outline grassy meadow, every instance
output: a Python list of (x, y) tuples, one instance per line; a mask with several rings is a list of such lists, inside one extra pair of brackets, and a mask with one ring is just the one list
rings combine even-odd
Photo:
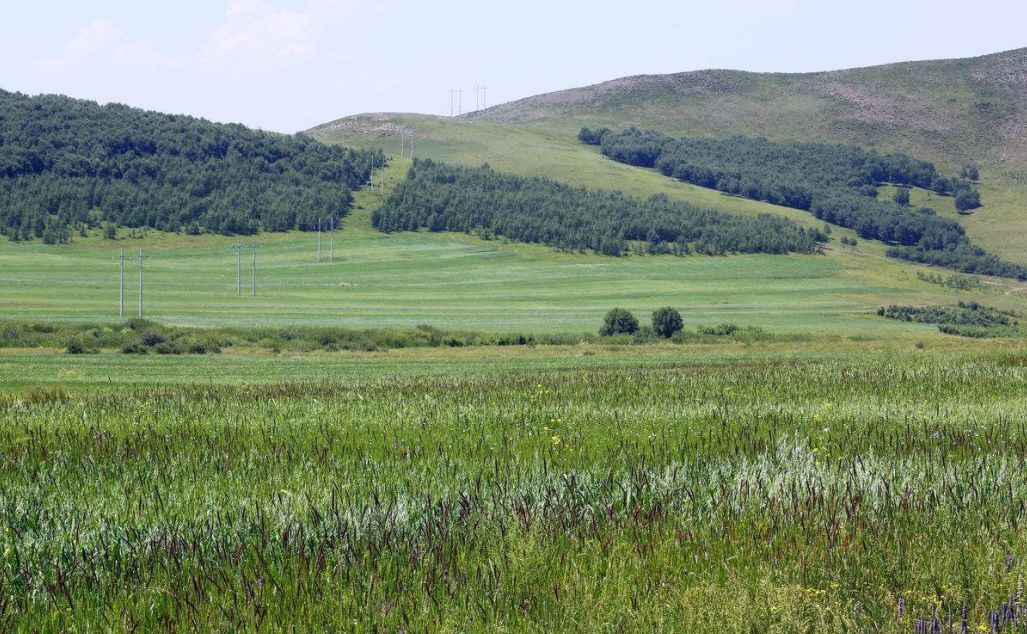
[[(1020, 345), (944, 341), (922, 348), (846, 343), (806, 347), (605, 350), (549, 349), (408, 351), (387, 359), (363, 355), (281, 358), (132, 358), (139, 366), (110, 367), (119, 355), (38, 357), (0, 367), (0, 377), (37, 372), (41, 385), (0, 395), (0, 627), (6, 631), (448, 631), (913, 632), (934, 616), (988, 632), (993, 618), (1008, 632), (1020, 618), (1027, 540), (1024, 536), (1027, 446), (1027, 350)], [(80, 372), (78, 392), (74, 375), (41, 380), (57, 368)], [(91, 364), (105, 364), (109, 379), (99, 381)]]

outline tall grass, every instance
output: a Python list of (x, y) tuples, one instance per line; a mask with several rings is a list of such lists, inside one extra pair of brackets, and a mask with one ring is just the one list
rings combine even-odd
[(74, 398), (60, 392), (0, 396), (0, 630), (143, 631), (635, 631), (730, 632), (915, 631), (918, 619), (968, 614), (968, 627), (991, 626), (992, 614), (1019, 615), (1026, 549), (1027, 361), (1015, 355), (909, 355), (816, 362), (758, 362), (685, 368), (611, 369), (473, 378), (393, 378), (355, 382), (100, 392)]

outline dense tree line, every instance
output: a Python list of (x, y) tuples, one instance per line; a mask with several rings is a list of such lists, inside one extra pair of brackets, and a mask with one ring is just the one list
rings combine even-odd
[(58, 96), (30, 97), (0, 90), (0, 230), (14, 241), (41, 237), (50, 242), (68, 241), (69, 227), (110, 222), (131, 227), (149, 227), (162, 230), (238, 234), (313, 228), (319, 218), (341, 217), (348, 212), (352, 191), (369, 179), (373, 161), (383, 162), (382, 154), (328, 146), (301, 135), (289, 136), (253, 130), (237, 124), (217, 124), (191, 117), (160, 114), (116, 104), (105, 105)]
[[(960, 223), (941, 217), (930, 208), (910, 209), (903, 201), (878, 199), (877, 188), (884, 183), (925, 188), (946, 195), (954, 195), (956, 207), (962, 211), (979, 205), (979, 195), (968, 179), (940, 177), (933, 164), (901, 154), (882, 155), (853, 146), (809, 143), (780, 143), (758, 138), (736, 137), (728, 139), (687, 138), (677, 139), (655, 132), (629, 128), (621, 132), (583, 129), (579, 135), (581, 141), (600, 145), (604, 155), (627, 164), (653, 168), (670, 177), (731, 194), (812, 212), (819, 219), (856, 230), (862, 238), (882, 240), (892, 245), (888, 253), (894, 257), (955, 268), (962, 271), (1027, 279), (1027, 267), (1003, 261), (970, 243)], [(967, 168), (962, 173), (977, 176), (976, 172)]]
[(626, 197), (618, 192), (574, 188), (542, 177), (525, 178), (498, 173), (486, 165), (476, 168), (459, 167), (427, 160), (417, 160), (386, 202), (373, 215), (374, 226), (383, 231), (419, 230), (473, 232), (485, 237), (500, 236), (517, 241), (546, 244), (563, 250), (590, 250), (609, 255), (622, 255), (632, 241), (645, 244), (648, 252), (683, 254), (697, 252), (705, 254), (815, 252), (826, 236), (815, 230), (805, 230), (789, 220), (765, 214), (754, 218), (701, 209), (659, 195), (643, 201)]

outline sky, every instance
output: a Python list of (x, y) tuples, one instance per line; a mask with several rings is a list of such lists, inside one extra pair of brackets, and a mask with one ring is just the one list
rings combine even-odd
[(637, 74), (724, 68), (758, 71), (803, 72), (921, 59), (967, 57), (1027, 46), (1027, 4), (1020, 0), (801, 0), (607, 1), (515, 0), (508, 2), (361, 0), (180, 0), (160, 3), (135, 0), (94, 0), (78, 2), (0, 0), (0, 88), (31, 94), (52, 93), (185, 114), (283, 132), (297, 132), (340, 117), (365, 112), (414, 112), (449, 115), (452, 89), (462, 89), (462, 112), (536, 94)]

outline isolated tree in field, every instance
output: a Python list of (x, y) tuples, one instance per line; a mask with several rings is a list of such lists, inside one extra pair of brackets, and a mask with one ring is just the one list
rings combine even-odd
[(980, 207), (980, 195), (976, 190), (968, 188), (964, 188), (959, 190), (955, 197), (955, 207), (960, 212), (968, 211)]
[(600, 331), (600, 336), (606, 336), (618, 334), (633, 334), (638, 330), (639, 324), (637, 320), (630, 311), (620, 308), (612, 308), (606, 315), (604, 319), (604, 323)]
[(910, 201), (910, 190), (906, 188), (897, 188), (893, 195), (894, 202), (904, 206), (908, 205)]
[(669, 307), (663, 307), (656, 310), (652, 315), (652, 327), (655, 333), (668, 339), (683, 328), (683, 321), (680, 313), (676, 309)]

